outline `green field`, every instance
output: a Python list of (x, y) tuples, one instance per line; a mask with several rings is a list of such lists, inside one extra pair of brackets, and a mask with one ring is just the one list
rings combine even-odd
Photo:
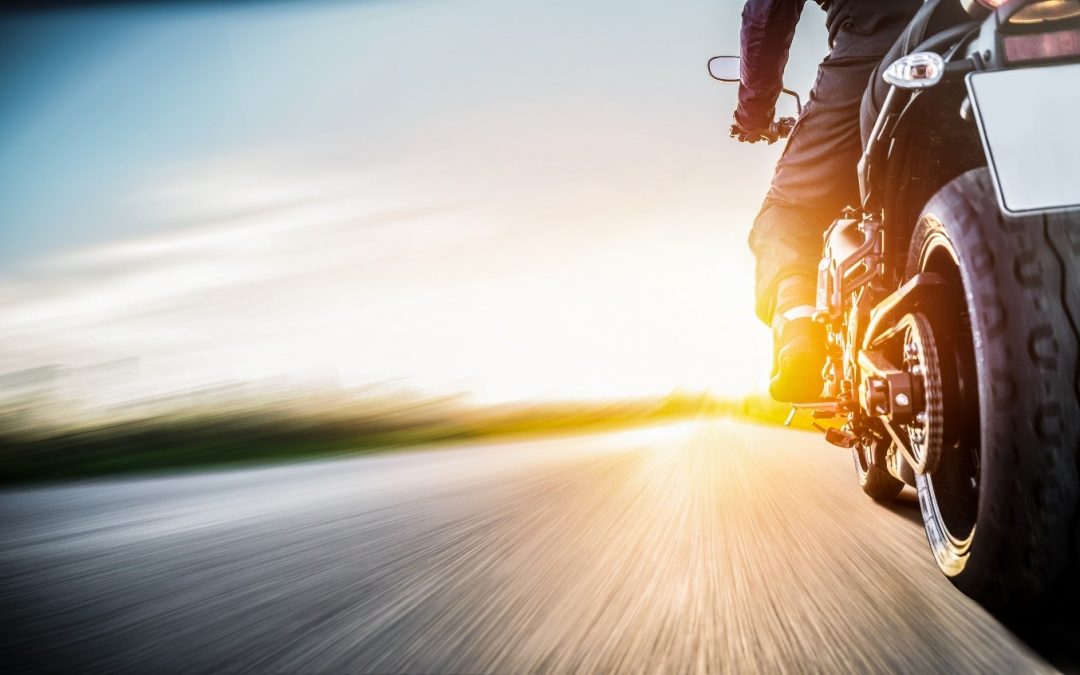
[[(429, 443), (474, 439), (547, 435), (608, 430), (688, 418), (732, 416), (770, 424), (781, 424), (789, 408), (760, 396), (725, 402), (703, 395), (691, 396), (676, 394), (663, 399), (612, 403), (571, 402), (476, 408), (419, 403), (388, 410), (345, 409), (322, 413), (281, 410), (224, 410), (158, 417), (52, 432), (0, 433), (0, 483), (6, 484), (140, 472), (159, 472), (215, 466), (229, 466), (375, 452)], [(797, 426), (807, 428), (808, 420), (802, 415)]]

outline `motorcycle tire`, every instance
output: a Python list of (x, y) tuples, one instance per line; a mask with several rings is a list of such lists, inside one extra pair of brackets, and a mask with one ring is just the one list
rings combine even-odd
[(987, 168), (966, 172), (945, 185), (927, 204), (913, 232), (908, 257), (907, 277), (926, 270), (944, 275), (948, 284), (928, 310), (937, 346), (946, 391), (945, 426), (950, 438), (933, 473), (915, 477), (928, 540), (939, 567), (960, 590), (1000, 614), (1045, 609), (1069, 586), (1077, 560), (1074, 527), (1078, 526), (1080, 433), (1080, 213), (1008, 217), (1000, 211)]
[(857, 444), (852, 450), (857, 479), (864, 493), (876, 502), (888, 502), (895, 498), (904, 488), (904, 483), (896, 479), (885, 469), (874, 463), (874, 459), (868, 455), (870, 451)]

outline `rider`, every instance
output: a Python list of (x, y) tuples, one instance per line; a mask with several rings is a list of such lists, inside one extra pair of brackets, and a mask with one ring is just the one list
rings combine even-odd
[[(822, 388), (821, 372), (826, 358), (825, 329), (812, 321), (816, 290), (816, 270), (822, 247), (822, 234), (843, 207), (859, 203), (856, 166), (861, 153), (860, 104), (871, 74), (924, 0), (816, 0), (826, 12), (830, 52), (821, 64), (808, 101), (776, 167), (771, 186), (753, 226), (748, 242), (756, 257), (756, 314), (774, 330), (774, 361), (769, 393), (778, 401), (805, 402), (819, 398)], [(792, 38), (806, 0), (748, 0), (743, 8), (741, 40), (741, 82), (731, 135), (742, 142), (775, 141), (778, 135), (771, 128)]]

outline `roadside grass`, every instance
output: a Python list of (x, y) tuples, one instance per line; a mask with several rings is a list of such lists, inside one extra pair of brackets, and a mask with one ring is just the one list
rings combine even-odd
[[(268, 410), (223, 411), (155, 418), (52, 433), (0, 433), (0, 483), (5, 485), (137, 473), (155, 473), (216, 467), (227, 467), (390, 451), (400, 448), (460, 440), (529, 437), (605, 431), (696, 417), (734, 417), (766, 424), (781, 424), (790, 408), (761, 396), (721, 402), (708, 396), (676, 394), (657, 401), (633, 401), (614, 403), (573, 402), (476, 409), (456, 409), (419, 404), (408, 408), (405, 414), (380, 414), (340, 411), (324, 415)], [(800, 418), (795, 426), (809, 428), (808, 420)]]

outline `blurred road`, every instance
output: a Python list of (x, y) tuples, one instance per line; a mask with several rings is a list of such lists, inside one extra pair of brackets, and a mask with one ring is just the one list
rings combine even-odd
[(714, 422), (539, 441), (473, 445), (269, 468), (150, 479), (102, 481), (0, 493), (1, 652), (6, 662), (53, 670), (472, 673), (577, 672), (802, 671), (1009, 672), (1051, 669), (1020, 640), (946, 583), (930, 560), (913, 496), (888, 509), (870, 502), (857, 488), (848, 456), (811, 434), (726, 422)]

